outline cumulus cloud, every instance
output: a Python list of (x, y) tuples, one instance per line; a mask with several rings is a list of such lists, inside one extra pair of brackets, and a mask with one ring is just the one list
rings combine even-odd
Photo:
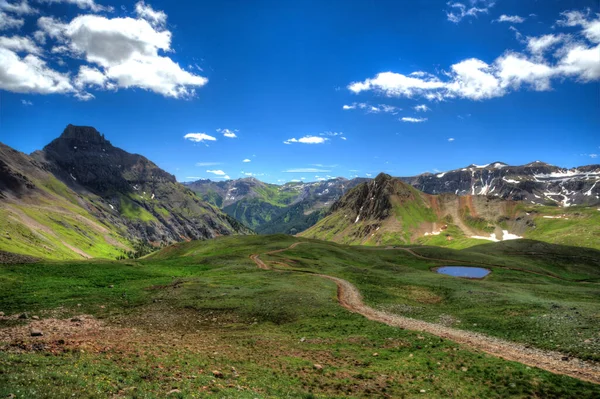
[(66, 74), (62, 74), (48, 67), (45, 61), (33, 54), (29, 54), (23, 57), (19, 56), (16, 52), (0, 46), (0, 89), (20, 93), (38, 93), (42, 94), (71, 93), (75, 91), (70, 81), (70, 77)]
[(41, 17), (37, 23), (42, 31), (62, 44), (53, 51), (66, 52), (75, 57), (84, 58), (87, 62), (98, 65), (106, 77), (114, 86), (123, 88), (136, 87), (152, 91), (168, 97), (180, 98), (192, 96), (195, 92), (193, 87), (200, 87), (207, 83), (207, 79), (184, 70), (170, 58), (159, 55), (159, 51), (171, 52), (171, 32), (164, 30), (156, 30), (147, 20), (128, 18), (108, 18), (96, 15), (85, 15), (77, 17), (66, 25), (50, 17)]
[[(474, 100), (483, 100), (503, 96), (509, 93), (523, 88), (538, 91), (551, 90), (552, 81), (572, 78), (578, 81), (586, 82), (600, 79), (600, 15), (591, 16), (589, 12), (585, 13), (574, 11), (561, 14), (562, 19), (557, 22), (559, 26), (580, 27), (579, 34), (574, 36), (557, 33), (535, 37), (528, 37), (524, 43), (527, 47), (527, 52), (507, 51), (489, 64), (482, 60), (475, 58), (466, 59), (450, 66), (449, 70), (436, 76), (421, 71), (417, 71), (407, 75), (390, 71), (380, 73), (363, 81), (350, 83), (346, 88), (355, 94), (370, 91), (390, 97), (423, 97), (431, 101), (440, 101), (453, 98), (462, 98)], [(549, 58), (544, 57), (544, 52), (553, 47), (560, 46)]]
[(238, 130), (232, 131), (234, 130), (226, 129), (217, 129), (217, 132), (223, 133), (224, 137), (231, 138), (237, 138), (237, 136), (235, 132), (238, 132)]
[(22, 99), (21, 101), (22, 105), (27, 106), (32, 106), (33, 104), (33, 102), (29, 100)]
[(403, 122), (416, 123), (421, 123), (427, 121), (427, 118), (420, 118), (408, 117), (405, 117), (401, 118), (402, 123)]
[[(66, 23), (51, 16), (43, 16), (37, 20), (38, 30), (32, 34), (37, 43), (26, 37), (1, 37), (0, 47), (3, 51), (3, 62), (0, 69), (0, 88), (17, 92), (58, 93), (70, 93), (79, 98), (85, 100), (95, 97), (87, 89), (106, 90), (138, 88), (173, 98), (185, 98), (194, 97), (196, 88), (206, 85), (208, 79), (184, 69), (167, 54), (174, 53), (171, 47), (172, 33), (165, 28), (166, 15), (141, 1), (136, 4), (135, 14), (139, 18), (125, 17), (112, 18), (93, 14), (79, 15)], [(60, 72), (53, 69), (47, 60), (52, 60), (60, 64), (61, 60), (57, 59), (56, 55), (85, 61), (78, 71)], [(91, 0), (39, 0), (48, 3), (69, 3), (93, 12), (109, 11), (109, 7), (101, 6)], [(25, 21), (4, 14), (0, 7), (0, 30), (21, 27)], [(34, 12), (27, 10), (28, 2), (7, 3), (0, 0), (0, 5), (7, 9), (6, 4), (17, 7), (25, 14)], [(46, 88), (48, 81), (60, 81), (56, 88)], [(37, 44), (46, 45), (50, 39), (48, 51), (43, 51)], [(12, 64), (9, 70), (7, 62)]]
[(37, 0), (43, 3), (49, 3), (47, 4), (58, 3), (65, 3), (69, 4), (74, 5), (83, 10), (88, 9), (94, 12), (101, 12), (105, 11), (107, 12), (111, 12), (115, 9), (111, 6), (103, 6), (98, 4), (93, 0)]
[(185, 139), (195, 142), (211, 141), (215, 141), (217, 140), (215, 137), (208, 135), (204, 133), (189, 133), (184, 136), (184, 140)]
[(246, 163), (248, 163), (252, 161), (249, 159), (245, 159), (241, 162)]
[(448, 142), (452, 142), (455, 141), (455, 138), (448, 138)]
[(294, 138), (291, 138), (285, 141), (284, 140), (284, 144), (300, 143), (305, 144), (319, 144), (326, 143), (324, 142), (330, 139), (322, 137), (316, 136), (305, 136), (303, 137), (298, 139)]
[(465, 1), (465, 3), (454, 2), (450, 1), (448, 4), (448, 10), (446, 11), (447, 19), (454, 23), (458, 23), (465, 18), (476, 17), (480, 14), (488, 13), (489, 9), (495, 5), (494, 1), (484, 0), (469, 0), (468, 5)]
[(501, 22), (518, 23), (523, 23), (525, 20), (526, 19), (517, 15), (511, 16), (503, 14), (497, 20), (497, 22)]
[(413, 108), (418, 112), (425, 112), (430, 111), (430, 109), (427, 105), (423, 104), (422, 105), (418, 105)]

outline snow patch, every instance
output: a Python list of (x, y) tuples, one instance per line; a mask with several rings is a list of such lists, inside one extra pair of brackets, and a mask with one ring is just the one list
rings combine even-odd
[(70, 173), (70, 177), (75, 181), (78, 180), (71, 174)]
[(447, 172), (442, 173), (438, 174), (435, 176), (438, 178), (442, 178)]
[(595, 187), (598, 182), (596, 181), (590, 189), (583, 194), (586, 196), (590, 196), (592, 195), (592, 191)]
[(359, 221), (360, 217), (360, 215), (357, 215), (357, 217), (354, 223), (357, 223)]
[(502, 230), (502, 239), (498, 239), (496, 234), (494, 233), (490, 234), (490, 236), (471, 236), (470, 238), (482, 239), (496, 242), (510, 240), (518, 239), (522, 239), (523, 237), (510, 233), (506, 230)]
[(110, 208), (114, 210), (114, 206), (111, 204), (109, 204)]
[(519, 182), (519, 181), (512, 179), (508, 179), (505, 177), (501, 178), (506, 182), (516, 184), (520, 183)]

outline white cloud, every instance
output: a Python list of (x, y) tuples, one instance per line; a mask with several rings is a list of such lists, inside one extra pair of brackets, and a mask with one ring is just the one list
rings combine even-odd
[(348, 139), (345, 137), (340, 137), (340, 139), (344, 140), (344, 141)]
[(0, 10), (13, 13), (20, 15), (24, 15), (37, 14), (39, 11), (29, 5), (27, 0), (22, 0), (19, 2), (9, 2), (6, 0), (0, 0)]
[(21, 93), (38, 93), (42, 94), (65, 93), (71, 93), (75, 91), (71, 83), (68, 75), (60, 73), (48, 67), (45, 61), (35, 55), (30, 54), (22, 58), (12, 50), (0, 47), (0, 89)]
[[(363, 81), (350, 83), (346, 88), (357, 94), (368, 90), (390, 97), (409, 97), (420, 96), (432, 101), (440, 101), (453, 98), (462, 98), (474, 100), (483, 100), (503, 96), (509, 93), (523, 88), (538, 91), (552, 90), (551, 84), (553, 80), (569, 78), (584, 82), (600, 79), (600, 14), (591, 19), (589, 13), (573, 12), (565, 12), (558, 26), (566, 26), (581, 27), (579, 35), (556, 33), (535, 37), (529, 37), (523, 42), (529, 54), (513, 51), (506, 51), (489, 64), (477, 58), (466, 59), (450, 66), (450, 71), (441, 73), (439, 77), (418, 70), (408, 75), (392, 72), (383, 72)], [(554, 46), (560, 46), (550, 59), (544, 58), (544, 52)], [(595, 44), (590, 45), (585, 40)]]
[(184, 136), (184, 139), (187, 139), (194, 142), (212, 141), (216, 141), (217, 140), (215, 137), (208, 135), (204, 133), (189, 133)]
[(326, 170), (315, 168), (296, 168), (294, 169), (290, 169), (282, 171), (285, 173), (325, 173), (330, 172), (330, 170)]
[(452, 142), (455, 141), (455, 138), (448, 138), (448, 142)]
[(395, 114), (402, 109), (391, 105), (384, 104), (372, 105), (366, 103), (353, 103), (350, 105), (343, 105), (343, 110), (349, 110), (358, 109), (365, 110), (366, 113), (390, 113)]
[(252, 161), (249, 159), (245, 159), (241, 162), (246, 163), (248, 163)]
[(322, 137), (314, 136), (305, 136), (299, 139), (293, 138), (284, 141), (284, 144), (298, 143), (307, 144), (321, 144), (330, 139)]
[(162, 11), (155, 11), (150, 5), (146, 5), (144, 1), (139, 1), (135, 6), (135, 12), (139, 17), (148, 21), (155, 26), (164, 26), (166, 23), (167, 15)]
[(234, 133), (238, 131), (237, 130), (233, 131), (229, 129), (217, 129), (217, 132), (223, 133), (224, 137), (231, 138), (237, 138), (237, 135)]
[[(446, 13), (448, 20), (455, 23), (459, 23), (463, 18), (470, 17), (476, 17), (482, 13), (488, 13), (489, 8), (494, 7), (494, 2), (487, 0), (470, 0), (468, 5), (465, 3), (452, 2), (452, 1), (448, 3), (449, 9)], [(478, 6), (480, 2), (482, 6)]]
[(33, 104), (33, 102), (29, 100), (22, 99), (21, 102), (24, 106), (32, 106)]
[(580, 44), (576, 44), (566, 48), (566, 54), (560, 61), (558, 67), (559, 71), (568, 76), (573, 76), (582, 81), (590, 81), (600, 79), (600, 44), (594, 47), (589, 48)]
[(363, 91), (374, 90), (382, 93), (388, 96), (400, 96), (411, 97), (416, 94), (422, 93), (426, 91), (444, 88), (445, 84), (436, 77), (427, 75), (423, 77), (414, 77), (392, 72), (384, 72), (377, 74), (375, 78), (366, 79), (365, 81), (351, 83), (348, 87), (349, 90), (357, 94)]
[(104, 11), (111, 12), (115, 9), (110, 6), (103, 6), (98, 4), (93, 0), (37, 0), (43, 3), (50, 3), (48, 4), (57, 3), (65, 3), (75, 5), (81, 9), (88, 9), (94, 12), (100, 12)]
[(96, 86), (103, 89), (106, 85), (108, 78), (100, 70), (85, 65), (81, 66), (78, 74), (74, 82), (75, 86), (81, 89), (88, 87)]
[(420, 118), (408, 117), (405, 117), (401, 118), (402, 123), (403, 122), (415, 123), (419, 123), (427, 121), (427, 118)]
[[(22, 92), (24, 87), (29, 87), (28, 92), (37, 92), (43, 94), (51, 92), (71, 93), (81, 99), (91, 99), (93, 95), (83, 90), (90, 87), (97, 89), (140, 88), (173, 98), (187, 98), (195, 95), (195, 89), (208, 83), (206, 78), (184, 70), (169, 57), (159, 54), (172, 52), (171, 45), (171, 32), (158, 25), (156, 21), (162, 21), (160, 12), (152, 10), (149, 6), (138, 3), (138, 11), (153, 22), (154, 26), (144, 19), (136, 19), (128, 17), (118, 18), (108, 18), (97, 15), (79, 15), (67, 23), (46, 16), (39, 18), (37, 22), (39, 29), (33, 35), (39, 43), (44, 44), (49, 37), (53, 41), (50, 53), (84, 60), (88, 63), (81, 66), (77, 74), (55, 72), (41, 59), (42, 51), (28, 38), (3, 38), (0, 47), (15, 52), (27, 52), (31, 55), (36, 55), (43, 67), (38, 67), (37, 80), (41, 81), (50, 75), (57, 79), (67, 80), (58, 89), (45, 89), (43, 84), (31, 85), (32, 72), (23, 77), (25, 68), (13, 68), (10, 76), (0, 75), (0, 86), (9, 91), (11, 86)], [(67, 2), (94, 11), (107, 11), (106, 7), (100, 6), (90, 0), (43, 0), (50, 3)], [(8, 24), (5, 18), (0, 18), (0, 29)], [(157, 14), (154, 19), (149, 15), (150, 10)], [(23, 82), (13, 81), (19, 78), (29, 78)], [(8, 21), (15, 26), (22, 25), (22, 21), (16, 23)]]
[(9, 37), (0, 36), (0, 48), (10, 49), (18, 53), (24, 52), (39, 55), (44, 51), (36, 45), (30, 38), (26, 37), (15, 36)]
[(518, 23), (523, 23), (525, 20), (526, 19), (517, 15), (511, 16), (503, 14), (498, 18), (497, 22), (501, 22)]
[(413, 108), (418, 112), (425, 112), (430, 111), (430, 108), (426, 106), (428, 105), (422, 104), (423, 105), (418, 105)]
[(560, 34), (558, 35), (552, 34), (549, 34), (538, 37), (527, 37), (527, 47), (529, 51), (533, 54), (538, 55), (542, 55), (545, 51), (549, 49), (556, 44), (561, 42), (561, 41), (565, 40), (565, 35)]
[(598, 154), (592, 153), (594, 154), (589, 154), (590, 158), (593, 158), (594, 159), (598, 157)]
[(199, 162), (194, 165), (199, 166), (212, 166), (221, 165), (221, 163), (219, 162)]
[(226, 173), (224, 171), (220, 170), (206, 170), (207, 173), (211, 173), (220, 176), (226, 176)]
[(5, 13), (0, 10), (0, 31), (11, 29), (19, 28), (24, 25), (24, 20), (21, 18), (16, 18)]

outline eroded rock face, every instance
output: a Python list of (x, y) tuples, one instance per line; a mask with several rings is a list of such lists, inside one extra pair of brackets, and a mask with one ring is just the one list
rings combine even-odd
[(509, 166), (501, 162), (497, 162), (487, 165), (471, 165), (465, 168), (436, 174), (425, 174), (413, 177), (406, 177), (400, 178), (423, 192), (433, 194), (451, 193), (461, 195), (487, 195), (510, 200), (524, 201), (537, 204), (555, 204), (561, 206), (600, 204), (600, 165), (591, 165), (570, 169), (561, 168), (537, 161), (523, 166)]

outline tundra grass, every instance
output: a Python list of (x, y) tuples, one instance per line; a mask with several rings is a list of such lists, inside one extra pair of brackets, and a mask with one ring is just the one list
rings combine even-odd
[[(60, 262), (0, 266), (0, 310), (9, 315), (26, 311), (40, 316), (67, 317), (84, 313), (91, 314), (123, 333), (112, 340), (62, 344), (50, 343), (46, 346), (4, 345), (0, 351), (0, 396), (33, 397), (178, 397), (263, 398), (376, 397), (478, 398), (531, 397), (558, 398), (596, 398), (600, 393), (599, 386), (467, 350), (451, 342), (430, 335), (410, 332), (367, 320), (338, 306), (334, 283), (305, 273), (258, 270), (248, 255), (287, 247), (297, 239), (285, 236), (247, 236), (179, 244), (136, 261), (110, 262), (106, 261)], [(463, 292), (465, 281), (452, 286), (450, 278), (437, 281), (428, 269), (431, 264), (391, 251), (379, 251), (312, 241), (280, 255), (295, 259), (294, 267), (331, 272), (355, 281), (369, 303), (382, 305), (411, 303), (448, 307), (448, 292)], [(513, 283), (489, 280), (484, 287), (469, 286), (478, 291), (502, 291)], [(402, 285), (409, 290), (398, 290), (396, 275), (408, 278)], [(0, 326), (4, 329), (20, 322), (2, 320)], [(486, 305), (480, 300), (475, 310), (482, 312)], [(212, 370), (221, 371), (222, 378), (214, 377)], [(579, 303), (581, 293), (568, 304)], [(518, 288), (510, 289), (521, 297)], [(568, 302), (556, 300), (561, 307)]]

